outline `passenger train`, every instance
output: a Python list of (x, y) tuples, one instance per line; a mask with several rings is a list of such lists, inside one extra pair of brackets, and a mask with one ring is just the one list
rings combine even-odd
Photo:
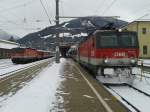
[(137, 33), (132, 31), (128, 31), (108, 30), (97, 30), (92, 33), (82, 42), (78, 45), (73, 47), (69, 50), (68, 54), (81, 64), (83, 65), (93, 72), (95, 77), (103, 83), (105, 84), (109, 83), (112, 84), (116, 84), (132, 83), (135, 77), (135, 69), (137, 68), (137, 64), (139, 55), (139, 45), (138, 40)]

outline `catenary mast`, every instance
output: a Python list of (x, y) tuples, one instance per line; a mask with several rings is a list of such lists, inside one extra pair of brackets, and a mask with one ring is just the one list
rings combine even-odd
[[(59, 63), (60, 61), (60, 57), (59, 44), (59, 32), (57, 30), (56, 37), (56, 55), (55, 60), (56, 58), (56, 63)], [(59, 25), (59, 0), (56, 0), (56, 17), (55, 15), (56, 22), (56, 26), (58, 29)]]

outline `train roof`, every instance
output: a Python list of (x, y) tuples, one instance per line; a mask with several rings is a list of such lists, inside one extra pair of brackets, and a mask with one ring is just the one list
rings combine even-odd
[(18, 47), (11, 49), (14, 51), (22, 51), (26, 49), (30, 49), (39, 51), (40, 52), (45, 52), (50, 53), (50, 51), (42, 50), (38, 50), (34, 48), (26, 47)]
[(51, 51), (41, 50), (36, 50), (40, 52), (45, 52), (49, 53)]
[(121, 31), (117, 30), (96, 30), (92, 33), (91, 33), (82, 40), (79, 44), (80, 45), (81, 44), (88, 39), (92, 37), (91, 35), (96, 35), (94, 34), (101, 32), (99, 33), (110, 32), (118, 32), (122, 33), (120, 32), (125, 33), (138, 33), (135, 31), (131, 31), (125, 30)]
[(0, 39), (0, 48), (5, 49), (11, 49), (19, 46), (19, 44), (14, 42), (9, 41)]
[(30, 49), (37, 50), (35, 48), (25, 47), (17, 47), (12, 49)]

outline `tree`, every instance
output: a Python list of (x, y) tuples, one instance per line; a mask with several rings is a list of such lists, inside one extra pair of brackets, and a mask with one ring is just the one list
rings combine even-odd
[(13, 36), (11, 36), (9, 40), (10, 41), (15, 42), (15, 40)]

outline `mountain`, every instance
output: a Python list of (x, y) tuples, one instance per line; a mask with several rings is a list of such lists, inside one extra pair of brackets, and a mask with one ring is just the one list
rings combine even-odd
[(55, 47), (55, 40), (56, 40), (55, 35), (58, 31), (60, 34), (65, 33), (69, 33), (66, 37), (66, 34), (63, 39), (63, 42), (74, 42), (79, 43), (85, 37), (81, 34), (86, 33), (90, 33), (94, 30), (99, 29), (117, 29), (123, 26), (129, 24), (125, 21), (124, 21), (117, 19), (109, 17), (108, 17), (91, 16), (87, 17), (84, 17), (71, 20), (70, 21), (61, 23), (58, 27), (56, 26), (51, 26), (44, 29), (38, 32), (32, 33), (25, 36), (17, 41), (18, 42), (23, 45), (32, 47), (40, 49), (54, 49)]
[(2, 30), (0, 30), (0, 39), (7, 40), (8, 40), (12, 37), (15, 39), (13, 40), (17, 40), (21, 38), (15, 35), (12, 35)]
[(4, 31), (2, 30), (0, 30), (0, 39), (2, 39), (6, 40), (10, 39), (11, 35), (10, 35)]

